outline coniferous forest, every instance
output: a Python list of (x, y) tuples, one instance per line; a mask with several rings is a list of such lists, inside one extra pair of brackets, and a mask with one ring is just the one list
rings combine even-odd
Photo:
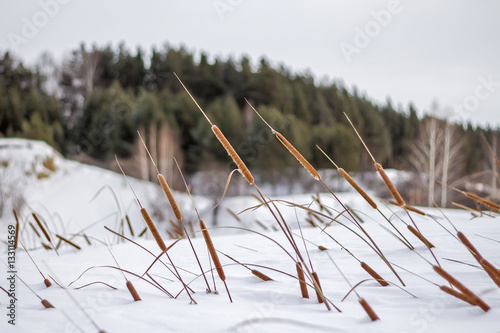
[[(81, 44), (57, 64), (49, 54), (42, 55), (36, 65), (27, 66), (7, 51), (0, 53), (0, 136), (44, 140), (66, 156), (108, 167), (112, 165), (115, 155), (124, 160), (140, 160), (146, 153), (142, 148), (136, 131), (143, 135), (161, 169), (168, 172), (173, 168), (172, 155), (177, 158), (189, 174), (207, 168), (226, 168), (228, 161), (226, 153), (211, 133), (210, 127), (173, 74), (177, 74), (212, 120), (221, 130), (250, 167), (261, 170), (277, 170), (281, 168), (298, 167), (293, 157), (285, 151), (246, 102), (245, 97), (273, 127), (283, 133), (316, 168), (332, 168), (331, 164), (315, 146), (320, 146), (339, 166), (351, 171), (373, 170), (372, 163), (343, 113), (349, 116), (377, 160), (383, 163), (384, 167), (401, 169), (429, 175), (429, 163), (435, 155), (434, 179), (440, 180), (445, 174), (450, 183), (470, 178), (494, 167), (493, 155), (498, 154), (499, 129), (483, 128), (471, 124), (451, 124), (437, 117), (419, 118), (414, 106), (396, 107), (389, 101), (384, 104), (375, 103), (352, 87), (346, 87), (340, 81), (320, 82), (308, 71), (293, 71), (264, 57), (253, 63), (248, 57), (211, 59), (207, 54), (196, 55), (183, 47), (176, 48), (166, 45), (160, 49), (152, 49), (145, 58), (143, 50), (131, 50), (124, 45), (100, 47)], [(130, 171), (133, 175), (144, 178), (151, 177), (148, 167)], [(443, 155), (448, 160), (443, 167)], [(425, 195), (420, 201), (426, 203)]]

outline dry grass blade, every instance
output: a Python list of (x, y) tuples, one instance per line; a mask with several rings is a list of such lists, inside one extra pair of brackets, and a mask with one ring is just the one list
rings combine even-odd
[(430, 249), (436, 247), (428, 240), (417, 230), (412, 226), (411, 225), (407, 225), (408, 230), (413, 234), (425, 245)]
[(302, 264), (300, 262), (296, 262), (296, 267), (299, 283), (302, 297), (305, 298), (309, 298), (309, 296), (306, 283), (305, 280), (304, 272), (302, 268)]
[(367, 264), (365, 262), (361, 262), (361, 267), (370, 275), (381, 285), (384, 286), (384, 287), (389, 285), (389, 283), (384, 279), (375, 271)]
[(364, 298), (359, 298), (359, 302), (372, 321), (375, 321), (380, 319), (368, 303)]
[(490, 310), (490, 306), (488, 305), (481, 299), (464, 285), (455, 278), (445, 271), (442, 267), (433, 265), (433, 270), (437, 273), (458, 289), (464, 294), (471, 299), (472, 302), (486, 312)]

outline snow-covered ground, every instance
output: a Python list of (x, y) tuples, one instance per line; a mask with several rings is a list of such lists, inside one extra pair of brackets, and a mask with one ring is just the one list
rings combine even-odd
[[(314, 290), (309, 288), (309, 299), (302, 298), (296, 276), (295, 255), (290, 244), (266, 207), (256, 207), (260, 203), (252, 196), (226, 197), (214, 213), (212, 200), (199, 196), (194, 199), (201, 216), (212, 228), (210, 232), (224, 269), (232, 303), (216, 271), (212, 273), (207, 248), (200, 233), (196, 231), (192, 239), (212, 292), (216, 283), (218, 293), (206, 293), (206, 285), (187, 239), (180, 240), (168, 252), (185, 283), (189, 283), (196, 304), (192, 304), (178, 279), (170, 272), (167, 257), (156, 263), (149, 273), (167, 292), (178, 296), (175, 300), (135, 275), (126, 274), (143, 300), (135, 303), (125, 285), (126, 281), (120, 271), (105, 266), (117, 266), (105, 244), (107, 243), (121, 268), (141, 276), (156, 259), (146, 249), (157, 255), (161, 252), (149, 232), (138, 238), (145, 224), (131, 192), (122, 175), (94, 167), (65, 160), (41, 142), (1, 139), (0, 144), (0, 186), (6, 203), (0, 222), (0, 241), (8, 240), (8, 226), (15, 223), (11, 207), (24, 199), (26, 203), (20, 213), (22, 243), (31, 249), (30, 253), (44, 275), (58, 282), (46, 289), (42, 277), (21, 247), (16, 251), (16, 326), (8, 325), (9, 297), (0, 289), (0, 332), (96, 332), (100, 329), (109, 332), (304, 332), (500, 332), (500, 290), (468, 251), (455, 237), (456, 233), (449, 221), (469, 238), (483, 257), (500, 268), (500, 229), (498, 215), (474, 218), (466, 211), (421, 208), (429, 215), (410, 214), (420, 230), (435, 246), (432, 253), (408, 231), (404, 223), (411, 223), (407, 213), (396, 207), (387, 207), (378, 200), (379, 208), (416, 248), (411, 251), (382, 227), (391, 228), (386, 220), (356, 193), (338, 193), (339, 199), (353, 209), (366, 231), (376, 242), (403, 280), (405, 287), (375, 252), (350, 230), (334, 222), (323, 231), (324, 226), (306, 212), (315, 210), (334, 219), (343, 209), (329, 194), (321, 193), (320, 200), (327, 210), (322, 210), (311, 194), (280, 196), (275, 203), (284, 219), (292, 228), (296, 242), (306, 262), (317, 272), (326, 298), (342, 312), (318, 303)], [(167, 222), (173, 215), (158, 185), (129, 179), (142, 204), (152, 213), (168, 247), (174, 243), (166, 234)], [(483, 299), (492, 309), (486, 312), (446, 294), (438, 288), (442, 285), (449, 286), (430, 266), (437, 261), (450, 273)], [(81, 250), (63, 243), (56, 251), (42, 249), (43, 234), (38, 237), (30, 226), (30, 222), (40, 231), (30, 214), (35, 211), (46, 224), (56, 245), (56, 234), (72, 240)], [(367, 300), (381, 320), (372, 323), (363, 310), (354, 291), (344, 300), (351, 288), (334, 264), (339, 267), (351, 285), (364, 281), (354, 290)], [(174, 192), (186, 220), (193, 221), (195, 230), (199, 230), (191, 199), (184, 193)], [(383, 288), (361, 268), (358, 259), (367, 263), (392, 284)], [(119, 230), (145, 248), (118, 239), (103, 227)], [(21, 278), (41, 297), (51, 302), (56, 308), (45, 309), (37, 296), (24, 285)], [(253, 275), (248, 268), (260, 270), (274, 280), (265, 282)], [(3, 268), (0, 286), (9, 290), (7, 269)], [(335, 220), (360, 233), (355, 225), (342, 216)], [(121, 220), (129, 216), (135, 237)], [(1, 260), (7, 262), (6, 244), (2, 243)], [(47, 169), (47, 156), (57, 168)], [(225, 254), (245, 264), (247, 268), (229, 259)], [(307, 219), (312, 219), (319, 227), (311, 227)], [(263, 234), (232, 228), (227, 226), (253, 230)], [(329, 249), (321, 252), (318, 244)], [(102, 282), (78, 288), (97, 281)]]

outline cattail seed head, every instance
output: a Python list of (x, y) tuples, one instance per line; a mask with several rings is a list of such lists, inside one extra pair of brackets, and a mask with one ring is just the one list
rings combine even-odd
[(338, 168), (338, 171), (346, 181), (348, 181), (351, 186), (375, 209), (378, 209), (376, 204), (371, 198), (352, 178), (343, 168)]
[(323, 297), (321, 295), (322, 290), (319, 279), (318, 274), (315, 272), (311, 272), (312, 276), (316, 283), (319, 289), (320, 290), (316, 290), (316, 292), (317, 298), (319, 303), (323, 303)]
[(474, 306), (476, 305), (472, 299), (466, 295), (454, 289), (450, 288), (446, 286), (441, 286), (440, 289), (444, 292), (457, 298)]
[(208, 249), (215, 266), (220, 279), (224, 282), (226, 278), (225, 273), (222, 266), (217, 253), (214, 246), (208, 231), (205, 224), (203, 220), (200, 219), (199, 222), (200, 227)]
[(372, 321), (375, 321), (380, 319), (377, 315), (364, 298), (359, 298), (359, 302)]
[(361, 267), (377, 281), (380, 285), (384, 286), (388, 286), (390, 284), (384, 279), (367, 264), (365, 262), (361, 262)]
[(411, 225), (407, 225), (408, 230), (413, 234), (423, 243), (429, 248), (434, 248), (435, 246), (428, 240), (417, 230), (412, 226)]
[(165, 193), (177, 220), (180, 221), (182, 220), (182, 215), (178, 206), (176, 202), (168, 184), (166, 180), (162, 174), (158, 174), (157, 177), (161, 186)]
[(477, 250), (463, 233), (459, 231), (458, 233), (457, 231), (457, 235), (460, 240), (468, 249), (472, 254), (478, 261), (483, 258), (482, 256)]
[(286, 147), (289, 151), (301, 164), (316, 180), (320, 180), (320, 176), (319, 174), (316, 170), (300, 153), (282, 134), (276, 131), (273, 131), (273, 132), (281, 143)]
[(44, 282), (45, 286), (48, 288), (53, 284), (46, 278), (45, 277)]
[(375, 167), (377, 171), (378, 171), (387, 187), (398, 204), (399, 205), (403, 207), (404, 205), (405, 207), (405, 203), (401, 196), (387, 175), (381, 164), (377, 163), (375, 163)]
[(258, 277), (262, 280), (265, 281), (272, 281), (273, 279), (261, 272), (257, 270), (251, 270), (252, 274)]
[(167, 251), (167, 248), (161, 236), (156, 227), (149, 214), (145, 208), (141, 208), (141, 213), (149, 229), (158, 245), (163, 252)]
[(230, 157), (231, 157), (243, 176), (251, 185), (254, 184), (254, 179), (252, 175), (247, 167), (226, 138), (220, 130), (216, 125), (212, 125), (212, 130), (215, 135), (219, 141), (223, 146), (227, 152)]
[(55, 308), (48, 300), (44, 299), (41, 300), (42, 305), (46, 308)]
[(305, 280), (304, 272), (302, 266), (303, 265), (299, 262), (296, 263), (296, 268), (299, 280), (300, 290), (301, 288), (301, 293), (303, 298), (309, 298), (309, 296), (306, 283)]
[(127, 287), (135, 302), (136, 301), (140, 301), (141, 299), (137, 291), (133, 285), (131, 281), (127, 281), (126, 284)]

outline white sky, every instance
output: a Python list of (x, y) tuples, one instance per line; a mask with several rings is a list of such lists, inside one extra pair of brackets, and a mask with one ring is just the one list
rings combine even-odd
[[(433, 1), (429, 0), (353, 0), (349, 1), (331, 0), (193, 0), (189, 1), (155, 0), (132, 1), (60, 0), (18, 1), (0, 0), (0, 49), (10, 49), (27, 62), (32, 64), (41, 52), (48, 50), (58, 59), (78, 46), (81, 41), (103, 45), (111, 41), (115, 47), (122, 39), (132, 49), (139, 45), (148, 52), (153, 44), (160, 47), (165, 41), (177, 46), (182, 43), (192, 52), (206, 51), (210, 56), (248, 55), (255, 64), (263, 54), (274, 63), (283, 63), (295, 71), (311, 70), (318, 79), (325, 77), (343, 81), (349, 87), (356, 85), (359, 90), (375, 101), (385, 101), (389, 95), (395, 105), (400, 103), (405, 106), (412, 100), (421, 113), (429, 109), (432, 101), (437, 100), (441, 109), (450, 108), (449, 116), (457, 120), (471, 119), (476, 123), (500, 126), (500, 2), (495, 0), (470, 1), (460, 0)], [(378, 24), (373, 13), (392, 10), (391, 17), (382, 25)], [(358, 49), (348, 60), (341, 49), (347, 44)], [(371, 36), (365, 46), (360, 43), (359, 31), (367, 31)], [(15, 48), (12, 39), (17, 36), (26, 39)], [(25, 27), (36, 23), (39, 27), (34, 33)]]

